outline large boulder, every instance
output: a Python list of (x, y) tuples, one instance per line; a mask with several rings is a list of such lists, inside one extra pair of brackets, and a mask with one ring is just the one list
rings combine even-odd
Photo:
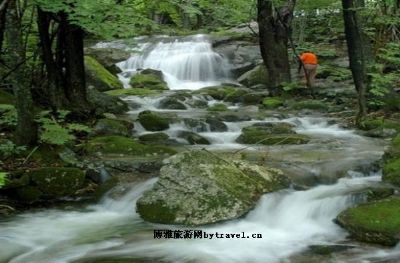
[(238, 81), (243, 85), (249, 87), (255, 86), (261, 84), (267, 85), (268, 83), (268, 73), (264, 65), (260, 65), (245, 73), (238, 78)]
[(308, 143), (310, 139), (308, 136), (304, 135), (297, 134), (292, 130), (293, 126), (288, 123), (260, 123), (252, 126), (243, 128), (242, 133), (236, 140), (236, 142), (246, 144), (257, 144), (272, 145), (295, 144), (303, 144)]
[(101, 114), (106, 113), (121, 114), (127, 112), (129, 109), (128, 104), (117, 97), (109, 95), (105, 93), (100, 92), (97, 90), (93, 88), (89, 88), (88, 91), (88, 99), (91, 104), (93, 104), (96, 116), (97, 115), (103, 115)]
[(85, 186), (85, 173), (81, 170), (77, 168), (57, 167), (46, 167), (29, 170), (14, 172), (9, 176), (9, 180), (5, 186), (5, 190), (12, 190), (12, 195), (15, 195), (15, 198), (23, 202), (30, 203), (43, 200), (56, 199), (74, 195)]
[(151, 131), (160, 131), (165, 130), (169, 128), (169, 120), (156, 113), (149, 111), (142, 111), (144, 112), (139, 113), (138, 119), (140, 123), (146, 130)]
[(172, 97), (166, 97), (159, 101), (158, 106), (159, 109), (163, 109), (180, 110), (186, 110), (187, 108), (183, 103), (176, 98)]
[(202, 225), (233, 219), (243, 216), (253, 208), (262, 194), (278, 190), (288, 186), (288, 180), (279, 170), (253, 165), (237, 160), (226, 160), (214, 154), (203, 150), (186, 152), (177, 155), (169, 159), (168, 163), (161, 168), (159, 180), (152, 189), (144, 193), (137, 203), (137, 210), (143, 219), (151, 222), (169, 224)]
[(400, 241), (400, 225), (399, 221), (400, 215), (400, 197), (391, 197), (381, 200), (361, 205), (345, 210), (338, 215), (336, 222), (351, 233), (354, 238), (360, 241), (379, 244), (389, 246), (394, 246)]
[(132, 132), (132, 130), (134, 126), (132, 122), (116, 119), (105, 118), (97, 121), (95, 125), (91, 134), (92, 136), (101, 135), (116, 135), (129, 136)]
[(164, 81), (163, 76), (161, 71), (154, 70), (150, 69), (146, 69), (133, 76), (130, 81), (130, 85), (134, 88), (146, 88), (152, 90), (168, 90), (168, 86), (166, 82)]
[(121, 71), (116, 65), (116, 63), (124, 61), (129, 59), (131, 55), (131, 53), (122, 49), (110, 48), (88, 48), (86, 49), (85, 50), (85, 54), (90, 56), (94, 58), (101, 64), (109, 71), (113, 74), (117, 74), (121, 72)]
[(85, 65), (86, 79), (89, 85), (93, 85), (97, 89), (100, 91), (106, 91), (111, 90), (122, 89), (123, 87), (122, 83), (118, 79), (116, 76), (112, 74), (97, 61), (93, 58), (89, 56), (85, 56)]

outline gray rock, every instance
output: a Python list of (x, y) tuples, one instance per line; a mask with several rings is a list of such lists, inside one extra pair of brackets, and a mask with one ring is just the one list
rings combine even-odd
[(209, 145), (210, 143), (207, 139), (201, 136), (196, 133), (187, 131), (182, 131), (178, 132), (178, 137), (182, 138), (186, 140), (192, 145)]
[(88, 92), (88, 99), (91, 104), (93, 104), (95, 111), (96, 115), (103, 115), (101, 114), (106, 113), (121, 114), (126, 112), (130, 109), (129, 108), (126, 102), (123, 101), (117, 97), (113, 96), (100, 92), (93, 88), (89, 87)]
[(160, 109), (164, 109), (181, 110), (185, 110), (187, 109), (185, 105), (181, 102), (175, 98), (171, 97), (168, 97), (163, 99), (159, 102), (158, 107)]
[(206, 119), (206, 123), (208, 123), (210, 127), (210, 130), (214, 132), (225, 132), (229, 129), (228, 128), (225, 123), (224, 123), (218, 119), (214, 117), (210, 117)]
[(279, 190), (288, 186), (288, 180), (280, 170), (253, 165), (237, 160), (227, 160), (206, 151), (192, 151), (179, 154), (169, 159), (167, 164), (160, 169), (160, 178), (152, 189), (144, 193), (137, 203), (137, 210), (143, 219), (151, 222), (169, 224), (202, 225), (233, 219), (243, 216), (253, 208), (263, 193)]

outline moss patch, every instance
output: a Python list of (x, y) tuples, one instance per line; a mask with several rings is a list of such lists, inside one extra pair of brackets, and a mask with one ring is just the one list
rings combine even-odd
[(303, 101), (294, 103), (292, 106), (293, 109), (298, 110), (306, 109), (315, 110), (319, 110), (324, 111), (328, 110), (328, 106), (325, 102), (314, 100), (309, 100), (307, 101)]
[(347, 209), (338, 216), (338, 220), (339, 224), (348, 230), (357, 239), (361, 241), (369, 242), (392, 246), (396, 244), (399, 240), (400, 228), (400, 197), (393, 197)]
[(163, 146), (159, 146), (151, 145), (153, 146), (144, 145), (130, 138), (119, 136), (103, 136), (101, 137), (97, 137), (89, 141), (85, 144), (84, 148), (87, 152), (91, 154), (95, 153), (110, 154), (123, 154), (128, 155), (139, 156), (159, 154), (167, 154), (172, 155), (176, 153), (176, 151), (168, 147)]
[(208, 107), (207, 111), (215, 112), (220, 111), (227, 111), (228, 109), (226, 105), (221, 103), (218, 103), (213, 105), (209, 107)]
[(89, 56), (85, 56), (85, 62), (86, 74), (88, 79), (88, 83), (92, 85), (97, 89), (101, 91), (105, 91), (117, 89), (122, 89), (123, 87), (122, 83), (118, 79), (117, 77), (113, 75), (98, 62), (93, 58)]
[(381, 118), (371, 118), (364, 120), (361, 125), (363, 129), (368, 130), (379, 129), (377, 128), (386, 129), (394, 129), (398, 132), (400, 132), (400, 122), (392, 120)]
[(202, 94), (210, 96), (216, 100), (224, 100), (225, 97), (230, 94), (234, 92), (238, 89), (237, 88), (230, 86), (217, 86), (213, 87), (209, 87), (201, 89), (192, 93), (197, 94)]
[(308, 143), (310, 139), (308, 136), (304, 135), (297, 134), (292, 130), (290, 125), (287, 125), (279, 123), (275, 125), (261, 126), (255, 126), (247, 127), (243, 129), (241, 134), (236, 141), (239, 143), (248, 144), (257, 144), (272, 145), (295, 144), (301, 144)]
[(110, 119), (104, 118), (106, 119), (101, 119), (97, 121), (96, 125), (94, 126), (93, 131), (90, 135), (118, 135), (129, 136), (131, 133), (132, 128), (133, 130), (133, 124), (127, 121), (120, 120), (116, 119)]
[(148, 73), (150, 74), (137, 74), (132, 77), (130, 81), (130, 85), (134, 88), (146, 88), (152, 90), (168, 90), (168, 87), (166, 82), (161, 77), (156, 74)]
[(269, 109), (275, 109), (279, 107), (284, 105), (284, 100), (282, 98), (276, 97), (273, 97), (269, 98), (265, 98), (262, 103), (264, 107), (264, 108)]
[(106, 91), (105, 93), (109, 94), (107, 95), (118, 96), (150, 96), (155, 95), (160, 93), (155, 90), (153, 90), (145, 88), (128, 88), (126, 89), (122, 89)]
[(383, 169), (383, 181), (389, 182), (395, 185), (400, 186), (400, 157), (398, 158), (392, 159), (385, 163)]

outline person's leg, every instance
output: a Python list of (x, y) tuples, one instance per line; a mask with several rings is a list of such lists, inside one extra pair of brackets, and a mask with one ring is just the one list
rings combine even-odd
[(316, 73), (317, 65), (309, 64), (305, 64), (305, 69), (307, 73), (306, 76), (307, 82), (307, 86), (311, 88), (312, 87), (314, 86), (315, 82)]

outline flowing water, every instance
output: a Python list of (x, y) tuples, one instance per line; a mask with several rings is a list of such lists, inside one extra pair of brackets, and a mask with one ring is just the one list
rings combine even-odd
[[(106, 194), (99, 203), (82, 207), (69, 207), (62, 209), (51, 209), (28, 212), (0, 221), (0, 262), (21, 263), (53, 263), (130, 262), (225, 263), (232, 262), (245, 263), (312, 262), (396, 262), (400, 257), (400, 248), (387, 249), (351, 242), (346, 238), (347, 233), (332, 221), (342, 210), (364, 200), (359, 193), (368, 187), (380, 185), (381, 173), (372, 169), (372, 164), (381, 157), (385, 143), (381, 140), (362, 137), (352, 130), (342, 128), (326, 117), (316, 116), (291, 116), (287, 118), (251, 118), (245, 121), (225, 122), (228, 130), (224, 132), (212, 132), (208, 123), (199, 131), (186, 125), (184, 121), (177, 121), (165, 132), (175, 140), (179, 131), (195, 131), (212, 142), (208, 149), (218, 151), (232, 151), (246, 147), (235, 142), (243, 128), (261, 122), (288, 122), (294, 124), (297, 132), (311, 136), (310, 144), (287, 146), (250, 146), (244, 151), (249, 158), (259, 158), (261, 153), (268, 153), (265, 162), (283, 169), (299, 187), (264, 195), (253, 210), (243, 218), (227, 222), (193, 229), (214, 237), (199, 239), (154, 239), (155, 229), (184, 230), (189, 229), (145, 223), (135, 211), (135, 201), (156, 182), (157, 178), (125, 187), (131, 189), (118, 198), (111, 194)], [(223, 82), (229, 67), (224, 65), (224, 59), (213, 52), (205, 39), (196, 37), (187, 42), (178, 41), (143, 44), (144, 55), (134, 56), (122, 66), (127, 71), (150, 66), (172, 76), (168, 83), (174, 87), (196, 88), (208, 85), (210, 81)], [(139, 108), (130, 112), (133, 117), (142, 110), (149, 109), (168, 114), (172, 113), (184, 118), (199, 118), (206, 115), (206, 111), (190, 108), (180, 111), (166, 111), (157, 109), (160, 98), (144, 98), (130, 97), (125, 99), (139, 104)], [(299, 262), (297, 257), (309, 252), (312, 245), (339, 245), (347, 248), (343, 251), (313, 261), (312, 257)], [(216, 238), (214, 233), (239, 235), (245, 238)], [(135, 122), (135, 136), (147, 133), (139, 124)], [(208, 61), (212, 61), (209, 69), (215, 67), (220, 69), (212, 72), (201, 67)], [(255, 108), (239, 108), (250, 115)], [(252, 238), (252, 234), (258, 234), (260, 238)], [(238, 105), (227, 105), (236, 110)]]

